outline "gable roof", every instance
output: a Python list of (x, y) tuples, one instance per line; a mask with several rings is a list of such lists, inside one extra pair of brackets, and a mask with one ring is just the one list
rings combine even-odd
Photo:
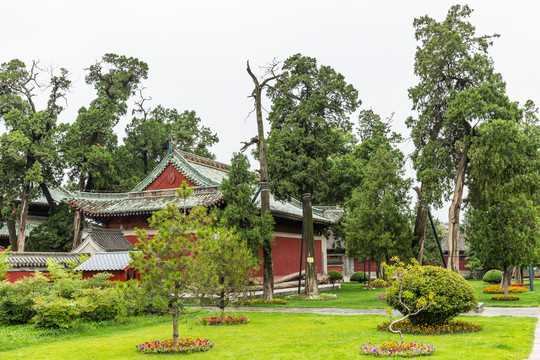
[(7, 263), (11, 264), (14, 268), (29, 267), (47, 267), (47, 260), (51, 259), (61, 264), (65, 265), (69, 261), (74, 261), (78, 260), (81, 254), (68, 253), (56, 252), (10, 252), (7, 261)]
[(111, 252), (97, 253), (93, 255), (87, 260), (76, 268), (74, 269), (77, 271), (102, 271), (123, 270), (128, 267), (132, 260), (130, 256), (128, 251), (124, 251), (120, 252)]
[(93, 254), (97, 252), (105, 252), (126, 251), (133, 250), (135, 247), (124, 237), (122, 229), (110, 229), (100, 228), (89, 224), (87, 234), (82, 243), (75, 249), (71, 252), (78, 253), (88, 253)]

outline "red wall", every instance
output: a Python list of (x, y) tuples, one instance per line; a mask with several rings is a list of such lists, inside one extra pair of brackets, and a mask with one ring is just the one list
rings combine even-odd
[(341, 273), (343, 272), (342, 266), (328, 266), (327, 268), (327, 272), (328, 271), (334, 270), (337, 271)]
[[(301, 243), (301, 239), (284, 237), (276, 237), (273, 246), (273, 255), (274, 277), (278, 277), (292, 274), (293, 273), (298, 273), (299, 267)], [(321, 245), (321, 240), (315, 240), (315, 259), (317, 266), (317, 272), (322, 274)], [(259, 277), (263, 277), (263, 266), (261, 263), (259, 270), (254, 276)], [(304, 252), (302, 255), (302, 269), (305, 269), (305, 245), (304, 247)]]
[(180, 188), (183, 180), (185, 181), (189, 187), (196, 187), (197, 185), (192, 182), (177, 170), (176, 170), (172, 164), (169, 164), (165, 169), (148, 187), (144, 189), (145, 191), (150, 190), (169, 189)]
[[(35, 271), (9, 271), (6, 276), (5, 280), (6, 280), (12, 283), (23, 278), (28, 277), (34, 276)], [(43, 271), (41, 272), (48, 275), (48, 271)]]
[(113, 281), (125, 281), (125, 275), (124, 271), (120, 270), (116, 270), (118, 271), (83, 271), (83, 278), (90, 278), (94, 276), (96, 274), (103, 272), (108, 272), (112, 274), (113, 276), (108, 280)]
[(369, 272), (376, 272), (376, 263), (373, 259), (371, 262), (366, 261), (365, 264), (365, 268), (364, 266), (364, 262), (358, 262), (357, 259), (354, 259), (354, 271), (356, 272), (360, 271), (365, 272), (371, 271)]

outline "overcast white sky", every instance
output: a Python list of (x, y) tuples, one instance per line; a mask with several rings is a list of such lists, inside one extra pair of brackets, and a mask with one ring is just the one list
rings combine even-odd
[[(145, 94), (152, 97), (152, 104), (197, 111), (204, 124), (219, 134), (220, 142), (212, 149), (219, 161), (228, 162), (234, 152), (240, 149), (241, 143), (256, 134), (255, 117), (246, 118), (252, 108), (252, 102), (247, 97), (252, 89), (252, 82), (245, 70), (248, 58), (254, 69), (276, 58), (282, 61), (295, 52), (317, 58), (320, 64), (332, 66), (356, 87), (363, 103), (362, 109), (372, 109), (385, 118), (394, 112), (394, 128), (408, 138), (410, 133), (404, 124), (406, 118), (413, 114), (406, 90), (417, 82), (413, 73), (415, 43), (412, 24), (414, 18), (427, 14), (439, 20), (443, 20), (450, 5), (465, 2), (447, 1), (312, 1), (235, 1), (65, 1), (25, 0), (0, 2), (0, 17), (2, 25), (0, 63), (17, 57), (24, 61), (39, 60), (41, 64), (68, 68), (74, 84), (68, 99), (68, 107), (60, 117), (63, 122), (74, 122), (78, 108), (87, 105), (94, 95), (92, 88), (84, 84), (85, 69), (107, 52), (136, 57), (148, 63), (150, 69)], [(504, 76), (510, 98), (523, 103), (530, 98), (540, 105), (540, 1), (472, 1), (466, 2), (475, 10), (470, 20), (477, 28), (478, 34), (501, 34), (490, 51), (497, 70)], [(126, 116), (116, 129), (121, 138), (130, 119)], [(435, 212), (441, 220), (447, 221), (447, 208)], [(412, 145), (404, 145), (404, 152), (410, 152)], [(409, 163), (408, 176), (415, 176)]]

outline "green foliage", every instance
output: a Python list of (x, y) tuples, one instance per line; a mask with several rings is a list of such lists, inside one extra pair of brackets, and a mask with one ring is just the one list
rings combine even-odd
[[(426, 232), (424, 245), (423, 260), (422, 264), (429, 265), (442, 265), (442, 261), (440, 251), (434, 234), (431, 226), (428, 221)], [(439, 219), (434, 219), (435, 226), (439, 240), (440, 242), (446, 236), (447, 230), (445, 226), (441, 225)]]
[(32, 277), (26, 277), (17, 281), (12, 284), (6, 281), (0, 282), (0, 323), (8, 325), (28, 323), (36, 313), (33, 307), (34, 303), (34, 299), (50, 294), (52, 290), (48, 278), (44, 277), (41, 273), (37, 273)]
[(0, 281), (4, 280), (5, 276), (6, 278), (7, 273), (12, 266), (12, 265), (8, 263), (9, 253), (10, 249), (8, 246), (8, 248), (1, 252), (0, 253)]
[(269, 96), (272, 100), (272, 108), (268, 118), (271, 128), (267, 141), (268, 145), (268, 164), (273, 195), (280, 199), (289, 199), (293, 197), (299, 197), (304, 193), (311, 193), (315, 198), (327, 189), (327, 180), (330, 176), (331, 162), (330, 157), (339, 151), (346, 141), (345, 133), (353, 127), (348, 117), (359, 105), (357, 92), (352, 85), (346, 83), (344, 77), (329, 66), (318, 66), (316, 59), (296, 54), (287, 59), (283, 66), (283, 74), (275, 86), (269, 90)]
[(57, 206), (56, 214), (49, 213), (49, 218), (34, 228), (33, 228), (28, 237), (26, 244), (26, 251), (43, 252), (67, 252), (71, 251), (73, 240), (73, 225), (74, 211), (70, 211), (70, 207), (67, 203), (62, 203)]
[(106, 288), (92, 288), (82, 289), (78, 294), (79, 299), (84, 299), (87, 305), (87, 309), (82, 309), (82, 315), (86, 318), (92, 321), (102, 321), (115, 319), (124, 313), (124, 304), (117, 288), (113, 287)]
[(343, 275), (338, 271), (334, 270), (329, 270), (327, 274), (329, 275), (331, 283), (336, 281), (341, 280), (343, 279)]
[(269, 211), (259, 217), (259, 211), (253, 202), (252, 197), (255, 192), (257, 179), (253, 173), (249, 171), (250, 164), (246, 156), (235, 152), (231, 161), (231, 166), (227, 178), (223, 180), (220, 186), (224, 199), (227, 205), (225, 209), (218, 215), (225, 226), (236, 229), (236, 231), (258, 257), (260, 249), (264, 246), (271, 249), (274, 239), (273, 234), (274, 220)]
[(495, 284), (499, 284), (501, 283), (503, 274), (500, 270), (492, 269), (494, 270), (490, 270), (483, 276), (482, 280), (489, 283)]
[(57, 296), (49, 296), (45, 297), (41, 297), (34, 300), (34, 304), (32, 307), (36, 313), (33, 319), (37, 326), (48, 328), (68, 328), (72, 327), (78, 317), (87, 307), (86, 299), (68, 299)]
[(397, 300), (401, 284), (404, 293), (409, 294), (404, 300), (405, 304), (411, 308), (415, 308), (415, 304), (422, 298), (427, 299), (432, 293), (434, 296), (434, 302), (429, 308), (409, 318), (412, 324), (444, 325), (459, 314), (471, 310), (476, 306), (478, 299), (473, 287), (461, 276), (447, 269), (430, 266), (416, 266), (404, 275), (401, 282), (393, 282), (392, 286), (388, 288), (386, 300), (389, 306), (403, 313), (407, 313), (403, 305), (399, 304)]
[(363, 184), (353, 192), (352, 198), (346, 203), (348, 212), (344, 221), (346, 246), (348, 254), (352, 255), (360, 261), (367, 260), (389, 261), (392, 256), (410, 254), (412, 235), (409, 210), (409, 198), (407, 194), (410, 186), (410, 180), (403, 179), (403, 153), (391, 151), (383, 145), (376, 150), (366, 166), (366, 174)]
[(351, 275), (350, 280), (352, 282), (361, 282), (368, 281), (369, 279), (369, 275), (363, 272), (356, 272)]

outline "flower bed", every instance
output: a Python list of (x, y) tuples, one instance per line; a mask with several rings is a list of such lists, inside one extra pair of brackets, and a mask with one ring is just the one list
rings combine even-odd
[[(483, 289), (482, 291), (483, 293), (492, 294), (503, 294), (505, 290), (498, 285), (493, 285), (495, 286), (489, 286)], [(525, 287), (514, 286), (510, 286), (508, 289), (509, 294), (510, 293), (524, 293), (528, 291)]]
[(339, 296), (335, 294), (327, 294), (307, 295), (295, 294), (293, 295), (289, 295), (285, 297), (286, 299), (291, 300), (313, 301), (318, 301), (335, 300), (339, 298)]
[(382, 300), (386, 299), (386, 294), (382, 294), (382, 295), (377, 296), (377, 299), (382, 299)]
[(235, 305), (246, 305), (267, 304), (280, 305), (284, 305), (288, 304), (288, 301), (281, 299), (266, 300), (264, 299), (249, 299), (245, 300), (240, 300), (236, 302), (235, 301)]
[(360, 354), (365, 355), (369, 355), (377, 357), (406, 357), (427, 356), (432, 355), (435, 351), (434, 345), (426, 345), (422, 343), (406, 342), (401, 343), (394, 341), (391, 342), (384, 342), (380, 344), (373, 344), (369, 343), (360, 347)]
[[(479, 324), (461, 320), (453, 320), (444, 325), (429, 325), (427, 324), (415, 325), (406, 320), (401, 322), (400, 322), (393, 325), (393, 329), (409, 334), (424, 335), (435, 335), (448, 334), (467, 333), (476, 332), (482, 330), (482, 325)], [(389, 332), (389, 325), (392, 321), (387, 321), (376, 326), (380, 331)]]
[(219, 316), (215, 316), (203, 317), (199, 318), (199, 324), (204, 325), (214, 326), (223, 325), (236, 325), (245, 324), (249, 323), (249, 319), (245, 316), (234, 316), (230, 315), (225, 317)]
[(529, 287), (530, 285), (531, 284), (521, 283), (512, 283), (511, 286), (520, 287)]
[(180, 338), (177, 345), (174, 343), (173, 339), (169, 339), (161, 341), (157, 340), (150, 342), (146, 342), (135, 347), (140, 351), (148, 354), (169, 353), (185, 353), (204, 352), (210, 350), (215, 344), (208, 339), (204, 339)]
[(493, 297), (492, 296), (491, 300), (498, 301), (518, 301), (519, 299), (519, 297), (518, 296), (510, 295), (506, 296), (502, 295), (497, 295)]

